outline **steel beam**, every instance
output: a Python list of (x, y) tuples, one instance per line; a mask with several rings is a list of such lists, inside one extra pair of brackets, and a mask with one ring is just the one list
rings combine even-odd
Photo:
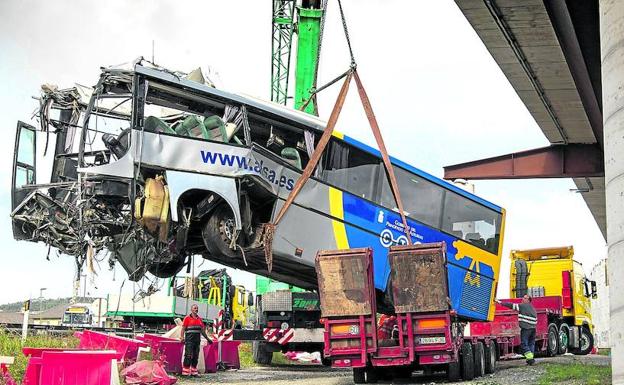
[(598, 144), (569, 144), (567, 145), (554, 145), (547, 147), (518, 152), (490, 158), (444, 167), (444, 179), (512, 179), (545, 178), (604, 177), (604, 169), (603, 152)]
[[(595, 137), (598, 143), (603, 147), (603, 121), (601, 104), (597, 97), (601, 90), (595, 90), (591, 80), (590, 71), (587, 63), (593, 63), (590, 57), (585, 57), (584, 54), (590, 56), (591, 52), (584, 53), (578, 38), (568, 5), (565, 1), (555, 0), (545, 0), (544, 4), (549, 14), (561, 47), (586, 113)], [(582, 17), (589, 18), (593, 17), (598, 18), (597, 4), (591, 1), (576, 4), (580, 12), (588, 13)], [(599, 31), (584, 30), (587, 40), (599, 46)], [(594, 37), (592, 32), (595, 32), (595, 39), (591, 41), (590, 37)], [(591, 11), (596, 11), (593, 15)]]

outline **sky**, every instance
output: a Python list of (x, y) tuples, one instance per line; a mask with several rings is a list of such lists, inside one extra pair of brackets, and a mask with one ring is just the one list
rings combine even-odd
[[(271, 67), (271, 1), (248, 0), (206, 1), (140, 0), (130, 1), (4, 0), (0, 2), (0, 121), (5, 139), (0, 142), (0, 204), (0, 304), (39, 297), (42, 288), (44, 297), (71, 297), (75, 270), (73, 258), (50, 253), (44, 245), (12, 240), (10, 212), (11, 166), (16, 120), (32, 123), (41, 83), (51, 83), (63, 88), (76, 84), (95, 85), (101, 66), (130, 62), (140, 55), (151, 59), (153, 42), (155, 63), (187, 72), (197, 67), (209, 68), (209, 75), (219, 88), (269, 99)], [(441, 178), (446, 165), (549, 145), (541, 131), (470, 25), (452, 0), (424, 1), (377, 0), (343, 0), (351, 41), (361, 77), (369, 95), (389, 152), (396, 157)], [(507, 210), (503, 259), (498, 290), (499, 299), (509, 294), (509, 250), (572, 245), (587, 274), (606, 254), (606, 243), (584, 202), (570, 179), (546, 180), (474, 181), (476, 193)], [(348, 69), (349, 57), (336, 0), (329, 0), (318, 83), (323, 84)], [(93, 297), (121, 291), (130, 293), (148, 282), (122, 284), (127, 276), (121, 268), (109, 272), (104, 261), (87, 280), (86, 292)], [(337, 125), (339, 131), (374, 146), (374, 140), (353, 86)], [(319, 95), (320, 117), (327, 119), (339, 90), (337, 85)], [(254, 276), (241, 271), (233, 271), (234, 282), (253, 288)], [(207, 261), (196, 262), (199, 270), (217, 265)]]

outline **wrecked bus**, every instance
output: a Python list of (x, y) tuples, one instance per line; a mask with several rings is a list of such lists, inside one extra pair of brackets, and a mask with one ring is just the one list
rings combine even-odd
[[(14, 238), (44, 243), (76, 258), (79, 267), (99, 252), (110, 253), (110, 264), (120, 263), (132, 280), (140, 280), (147, 271), (158, 277), (172, 277), (195, 255), (307, 289), (317, 289), (314, 259), (318, 249), (374, 248), (375, 285), (383, 305), (390, 271), (387, 259), (388, 246), (408, 243), (379, 152), (345, 135), (334, 134), (318, 166), (277, 228), (272, 240), (272, 269), (268, 269), (262, 234), (263, 224), (271, 222), (285, 201), (312, 154), (326, 124), (318, 118), (271, 103), (214, 88), (196, 71), (187, 76), (139, 60), (130, 68), (104, 68), (94, 88), (79, 86), (63, 90), (44, 84), (40, 101), (39, 128), (20, 122), (17, 127), (12, 197)], [(444, 242), (448, 245), (450, 301), (459, 314), (470, 319), (489, 319), (491, 311), (500, 264), (505, 213), (502, 208), (398, 160), (392, 158), (413, 242)], [(53, 159), (48, 170), (36, 166), (44, 159)]]

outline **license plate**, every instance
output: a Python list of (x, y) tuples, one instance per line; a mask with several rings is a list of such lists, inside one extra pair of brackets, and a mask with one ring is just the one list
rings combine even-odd
[(443, 344), (447, 341), (445, 341), (445, 337), (421, 337), (419, 340), (420, 344)]

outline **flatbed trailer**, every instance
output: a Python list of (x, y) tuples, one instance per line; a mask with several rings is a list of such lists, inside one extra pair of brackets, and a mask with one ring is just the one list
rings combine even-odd
[[(469, 380), (495, 371), (497, 360), (512, 357), (520, 348), (520, 330), (516, 311), (497, 305), (494, 320), (487, 322), (474, 322), (458, 316), (447, 300), (448, 286), (446, 279), (446, 245), (442, 243), (407, 246), (394, 246), (390, 248), (389, 257), (391, 267), (390, 282), (395, 308), (396, 323), (389, 338), (379, 338), (378, 331), (376, 298), (372, 265), (372, 250), (368, 248), (345, 250), (322, 251), (317, 254), (316, 262), (324, 330), (324, 356), (330, 360), (333, 367), (353, 367), (354, 383), (375, 382), (379, 376), (408, 377), (415, 370), (446, 371), (450, 380)], [(557, 329), (552, 327), (554, 319), (560, 316), (560, 297), (542, 297), (533, 302), (539, 316), (536, 334), (536, 351), (557, 354)]]

